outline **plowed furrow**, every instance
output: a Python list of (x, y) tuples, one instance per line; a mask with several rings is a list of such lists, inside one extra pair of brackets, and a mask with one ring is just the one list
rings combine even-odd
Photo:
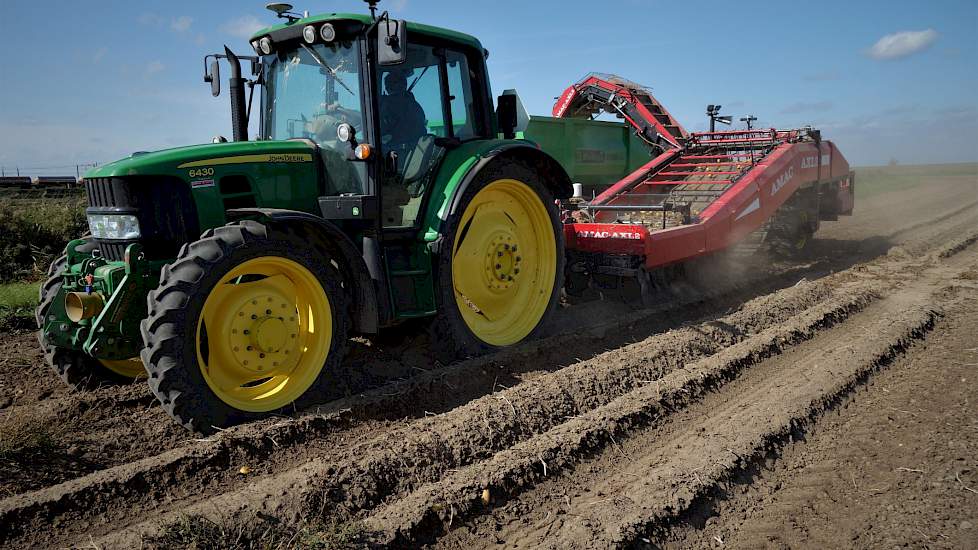
[[(435, 481), (451, 470), (488, 458), (498, 452), (611, 400), (682, 366), (686, 362), (704, 357), (769, 328), (787, 323), (800, 314), (828, 300), (841, 311), (856, 308), (872, 298), (872, 293), (865, 289), (839, 295), (832, 293), (830, 284), (808, 282), (750, 302), (740, 310), (717, 320), (659, 335), (569, 366), (520, 385), (474, 401), (449, 412), (415, 422), (407, 427), (393, 429), (374, 439), (337, 449), (318, 459), (242, 489), (225, 493), (180, 510), (210, 514), (215, 510), (270, 511), (300, 517), (312, 510), (323, 511), (334, 519), (345, 519), (376, 506), (389, 496), (407, 494), (423, 483)], [(137, 526), (123, 537), (151, 530), (157, 525), (152, 522)]]
[[(599, 546), (626, 544), (656, 535), (698, 500), (704, 498), (729, 476), (755, 459), (764, 457), (768, 449), (786, 442), (803, 426), (817, 419), (841, 396), (849, 392), (873, 369), (888, 363), (914, 339), (921, 337), (933, 327), (937, 313), (918, 303), (912, 309), (892, 312), (900, 316), (876, 323), (870, 342), (862, 341), (856, 349), (847, 333), (834, 342), (843, 347), (834, 353), (826, 353), (823, 348), (791, 355), (781, 377), (773, 377), (714, 412), (707, 420), (688, 424), (670, 438), (658, 442), (657, 451), (629, 465), (623, 472), (641, 475), (639, 479), (605, 479), (603, 493), (615, 496), (604, 502), (579, 502), (567, 513), (602, 519), (600, 525), (595, 522), (568, 522), (551, 541), (558, 548), (570, 548), (579, 540), (592, 540)], [(759, 414), (758, 403), (771, 403), (765, 412)]]
[[(263, 464), (262, 472), (285, 472), (304, 466), (303, 453), (289, 450), (313, 442), (317, 449), (344, 449), (352, 441), (362, 441), (375, 431), (394, 429), (381, 423), (363, 423), (364, 418), (393, 418), (452, 408), (444, 403), (463, 402), (513, 382), (512, 372), (561, 369), (561, 362), (541, 363), (540, 358), (574, 361), (570, 353), (618, 341), (623, 332), (650, 330), (649, 325), (660, 327), (674, 321), (659, 319), (672, 305), (657, 310), (643, 311), (570, 335), (562, 334), (489, 357), (476, 358), (359, 396), (334, 402), (318, 411), (299, 417), (228, 432), (216, 437), (31, 493), (22, 494), (0, 501), (0, 522), (16, 526), (0, 534), (0, 542), (12, 539), (57, 520), (63, 525), (61, 534), (70, 534), (76, 524), (80, 532), (89, 532), (85, 518), (98, 517), (103, 520), (127, 521), (129, 506), (155, 506), (162, 501), (204, 502), (210, 495), (246, 487), (248, 480), (236, 475), (236, 464)], [(808, 283), (756, 299), (752, 306), (713, 322), (648, 339), (636, 349), (664, 348), (645, 358), (641, 376), (655, 376), (685, 360), (713, 352), (756, 331), (781, 322), (819, 302), (829, 294), (829, 284)], [(527, 418), (527, 425), (508, 435), (500, 425), (494, 433), (508, 438), (495, 441), (486, 449), (497, 449), (538, 429), (532, 422), (549, 423), (550, 409), (540, 409), (536, 420)], [(563, 405), (566, 415), (597, 405), (584, 396), (580, 404), (571, 400)], [(617, 393), (602, 395), (602, 389), (593, 387), (582, 391), (608, 400)], [(574, 374), (564, 373), (569, 384), (588, 384), (587, 379), (574, 381)], [(622, 392), (630, 387), (626, 378), (604, 381), (605, 385), (625, 382)], [(587, 361), (578, 364), (578, 371), (590, 371)], [(408, 433), (428, 428), (403, 428)], [(370, 449), (363, 449), (350, 455), (358, 456)], [(375, 491), (382, 499), (387, 489)], [(495, 397), (490, 404), (502, 403)], [(560, 413), (552, 418), (559, 423)]]
[(830, 326), (843, 321), (876, 298), (867, 290), (854, 289), (847, 297), (819, 305), (786, 323), (770, 328), (715, 355), (699, 361), (645, 384), (609, 403), (577, 417), (495, 455), (492, 459), (449, 474), (436, 483), (426, 484), (403, 499), (391, 502), (380, 508), (365, 521), (368, 529), (375, 533), (376, 541), (385, 544), (414, 544), (423, 541), (450, 523), (484, 511), (487, 503), (483, 499), (486, 490), (490, 500), (500, 504), (511, 494), (574, 465), (594, 451), (617, 444), (616, 439), (627, 436), (628, 431), (661, 421), (709, 391), (716, 391), (745, 369), (790, 347), (813, 337)]
[[(723, 489), (725, 481), (785, 443), (833, 407), (878, 368), (885, 365), (932, 328), (939, 314), (931, 304), (951, 274), (938, 267), (910, 284), (900, 282), (893, 293), (848, 320), (785, 352), (755, 364), (736, 380), (678, 414), (664, 415), (655, 406), (660, 397), (655, 387), (644, 387), (614, 401), (602, 409), (532, 440), (443, 481), (423, 488), (402, 501), (390, 502), (366, 521), (383, 541), (432, 541), (450, 525), (457, 527), (438, 541), (442, 547), (461, 547), (487, 540), (523, 547), (569, 548), (627, 546), (653, 540), (694, 506), (710, 506), (704, 502)], [(701, 369), (728, 354), (744, 357), (754, 338), (686, 369)], [(585, 459), (563, 457), (559, 452), (584, 447)], [(651, 421), (632, 429), (629, 416), (641, 413)], [(480, 497), (484, 488), (489, 488), (492, 501), (487, 507)], [(594, 459), (585, 458), (597, 448), (601, 451)], [(971, 250), (968, 260), (973, 263), (975, 254)], [(466, 524), (467, 515), (478, 516)]]

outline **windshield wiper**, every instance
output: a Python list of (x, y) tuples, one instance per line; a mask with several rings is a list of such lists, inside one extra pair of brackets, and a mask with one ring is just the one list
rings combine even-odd
[(336, 82), (337, 82), (352, 95), (356, 96), (357, 94), (346, 85), (339, 77), (334, 69), (328, 65), (322, 57), (316, 52), (305, 44), (301, 42), (300, 44), (314, 59), (319, 64), (331, 74)]

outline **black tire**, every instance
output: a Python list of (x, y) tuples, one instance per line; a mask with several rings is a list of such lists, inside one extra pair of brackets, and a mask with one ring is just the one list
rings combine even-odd
[(803, 256), (812, 241), (815, 231), (809, 219), (809, 212), (805, 209), (794, 204), (782, 206), (772, 220), (765, 239), (770, 253), (776, 257), (788, 259)]
[(501, 160), (483, 169), (470, 184), (462, 196), (455, 214), (447, 222), (435, 266), (436, 296), (439, 312), (430, 325), (431, 347), (437, 359), (445, 363), (455, 360), (489, 353), (502, 348), (482, 341), (472, 332), (462, 317), (457, 305), (452, 277), (452, 250), (464, 211), (479, 191), (489, 184), (499, 179), (509, 178), (521, 181), (533, 190), (547, 210), (555, 237), (557, 261), (554, 284), (547, 308), (537, 325), (524, 340), (533, 338), (551, 315), (559, 301), (565, 274), (564, 236), (553, 194), (549, 190), (535, 171), (523, 163), (512, 160)]
[(149, 387), (170, 416), (187, 429), (209, 434), (214, 429), (266, 417), (278, 411), (250, 412), (237, 409), (221, 400), (208, 386), (197, 360), (197, 323), (210, 290), (236, 265), (254, 258), (271, 256), (287, 258), (300, 264), (315, 275), (330, 301), (334, 329), (326, 361), (316, 380), (301, 396), (286, 407), (290, 410), (312, 403), (323, 393), (340, 364), (345, 352), (349, 321), (348, 302), (339, 272), (332, 262), (338, 261), (319, 237), (299, 227), (285, 226), (272, 228), (254, 221), (244, 221), (205, 232), (199, 240), (182, 247), (175, 261), (162, 269), (159, 287), (148, 295), (148, 316), (140, 325), (145, 346), (141, 357), (149, 372)]
[[(62, 272), (68, 259), (65, 254), (51, 262), (47, 272), (47, 278), (39, 289), (39, 304), (35, 311), (35, 317), (38, 327), (38, 339), (45, 356), (46, 363), (55, 371), (65, 384), (76, 389), (92, 389), (105, 384), (130, 384), (134, 379), (122, 376), (107, 368), (95, 359), (80, 351), (55, 347), (47, 343), (43, 334), (43, 323), (48, 311), (58, 295), (63, 283)], [(80, 252), (89, 252), (96, 248), (95, 242), (88, 241), (75, 249)]]

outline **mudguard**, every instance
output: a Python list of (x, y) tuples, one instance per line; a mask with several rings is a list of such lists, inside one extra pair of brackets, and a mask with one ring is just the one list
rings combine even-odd
[(503, 159), (514, 159), (519, 160), (534, 168), (541, 174), (543, 181), (555, 198), (562, 199), (571, 197), (572, 191), (572, 183), (567, 173), (561, 165), (548, 154), (526, 142), (515, 142), (511, 141), (499, 145), (481, 154), (479, 159), (472, 165), (456, 187), (449, 199), (447, 208), (443, 209), (441, 216), (443, 222), (456, 213), (459, 203), (467, 188), (480, 172), (495, 161)]

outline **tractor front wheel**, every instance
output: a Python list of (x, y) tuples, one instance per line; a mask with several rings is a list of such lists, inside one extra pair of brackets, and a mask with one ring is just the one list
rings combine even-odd
[(259, 418), (319, 394), (342, 359), (349, 318), (340, 274), (326, 245), (316, 236), (294, 227), (271, 228), (250, 220), (206, 232), (201, 239), (184, 247), (175, 261), (163, 269), (159, 288), (148, 296), (149, 316), (141, 325), (145, 347), (142, 356), (148, 370), (150, 387), (167, 412), (181, 425), (200, 432)]
[(456, 213), (448, 221), (436, 268), (438, 287), (439, 314), (433, 324), (435, 351), (445, 360), (480, 354), (519, 343), (533, 334), (557, 303), (564, 273), (564, 256), (563, 235), (554, 198), (534, 170), (519, 162), (502, 160), (481, 172), (464, 193)]

